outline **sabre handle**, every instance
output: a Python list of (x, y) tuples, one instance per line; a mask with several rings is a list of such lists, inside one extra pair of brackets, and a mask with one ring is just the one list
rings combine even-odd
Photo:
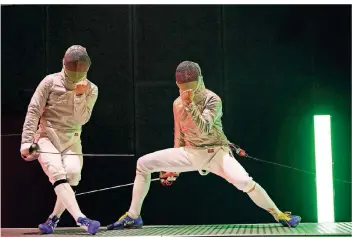
[(231, 150), (235, 152), (238, 156), (242, 157), (246, 157), (248, 156), (246, 152), (244, 151), (246, 150), (241, 149), (240, 146), (237, 145), (233, 143), (230, 143), (229, 145)]
[(29, 148), (29, 155), (22, 158), (26, 161), (33, 161), (38, 159), (39, 155), (39, 145), (37, 143), (33, 143)]
[(169, 172), (161, 171), (159, 174), (160, 182), (162, 186), (170, 186), (175, 182), (179, 175), (179, 173), (175, 172)]

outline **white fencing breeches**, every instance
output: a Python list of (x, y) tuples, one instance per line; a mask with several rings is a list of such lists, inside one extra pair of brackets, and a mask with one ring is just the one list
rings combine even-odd
[[(67, 155), (70, 154), (82, 154), (82, 148), (80, 139), (78, 139), (75, 141), (64, 150), (63, 150), (61, 154), (48, 154), (44, 153), (40, 154), (38, 159), (41, 165), (43, 170), (48, 177), (50, 182), (53, 184), (55, 181), (63, 179), (67, 179), (67, 180), (71, 186), (77, 186), (81, 178), (81, 172), (83, 165), (83, 157), (80, 155)], [(59, 153), (59, 151), (47, 137), (41, 137), (37, 142), (40, 148), (40, 150), (46, 152)]]
[(231, 156), (230, 149), (226, 147), (217, 147), (200, 149), (182, 148), (173, 148), (157, 151), (146, 155), (138, 159), (136, 175), (133, 191), (132, 203), (129, 212), (133, 215), (139, 215), (141, 210), (142, 204), (146, 195), (149, 190), (151, 175), (151, 173), (160, 171), (173, 172), (185, 172), (201, 170), (207, 170), (225, 179), (241, 190), (245, 192), (252, 188), (253, 180), (235, 158)]
[(213, 148), (198, 149), (186, 148), (173, 148), (162, 150), (148, 154), (140, 158), (137, 162), (137, 173), (148, 174), (161, 171), (174, 172), (186, 172), (200, 170), (207, 170), (225, 179), (241, 190), (244, 190), (248, 184), (252, 179), (245, 170), (234, 157), (231, 156), (230, 149), (226, 147), (215, 147)]

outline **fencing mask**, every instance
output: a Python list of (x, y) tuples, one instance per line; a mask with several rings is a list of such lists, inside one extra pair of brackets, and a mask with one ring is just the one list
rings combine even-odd
[(178, 66), (176, 70), (176, 83), (177, 85), (182, 91), (190, 89), (196, 91), (199, 85), (200, 80), (202, 76), (201, 75), (201, 70), (198, 64), (190, 61), (182, 61)]
[(85, 48), (79, 45), (74, 45), (67, 49), (63, 61), (65, 74), (67, 75), (68, 80), (72, 83), (77, 83), (85, 79), (88, 71), (91, 64), (91, 61)]

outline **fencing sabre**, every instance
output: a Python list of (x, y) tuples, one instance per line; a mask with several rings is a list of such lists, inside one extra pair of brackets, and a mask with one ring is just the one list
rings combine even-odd
[[(234, 151), (239, 157), (243, 157), (251, 159), (257, 161), (274, 165), (294, 170), (300, 172), (307, 173), (305, 174), (317, 175), (313, 172), (312, 172), (300, 169), (290, 166), (277, 163), (264, 160), (248, 155), (246, 152), (237, 145), (230, 143), (229, 145), (232, 151)], [(39, 144), (33, 143), (29, 149), (29, 151), (30, 155), (24, 158), (27, 161), (32, 161), (37, 159), (41, 153), (50, 154), (62, 154), (60, 153), (59, 153), (40, 151)], [(120, 185), (104, 188), (98, 189), (80, 193), (77, 193), (76, 196), (78, 196), (99, 192), (114, 189), (130, 186), (131, 186), (135, 183), (129, 183), (127, 184)], [(72, 155), (93, 156), (135, 156), (132, 154), (66, 154), (68, 155)], [(352, 182), (347, 181), (338, 179), (334, 179), (332, 180), (344, 183), (351, 184)], [(156, 179), (151, 179), (152, 183), (154, 181), (160, 180), (160, 178), (154, 178)]]
[[(54, 154), (63, 155), (62, 153), (58, 152), (49, 152), (41, 151), (39, 145), (36, 143), (34, 143), (30, 146), (29, 151), (29, 155), (24, 157), (23, 155), (22, 158), (26, 161), (32, 161), (37, 160), (40, 154)], [(65, 155), (88, 156), (92, 157), (93, 156), (119, 157), (123, 157), (127, 156), (129, 157), (133, 157), (136, 155), (132, 154), (93, 154), (85, 153), (79, 154), (73, 153), (75, 154), (63, 154)]]
[[(249, 155), (242, 149), (237, 145), (232, 143), (230, 143), (230, 146), (231, 150), (235, 152), (238, 156), (248, 158), (257, 161), (274, 165), (282, 167), (291, 169), (296, 171), (305, 173), (307, 174), (316, 175), (316, 173), (308, 171), (290, 166), (277, 163), (264, 160), (254, 157), (253, 157)], [(351, 184), (352, 182), (347, 181), (339, 179), (335, 179), (333, 178), (334, 181)]]

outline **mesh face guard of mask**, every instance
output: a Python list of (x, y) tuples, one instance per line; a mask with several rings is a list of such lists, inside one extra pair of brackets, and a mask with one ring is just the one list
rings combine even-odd
[(70, 82), (75, 83), (79, 82), (85, 79), (90, 66), (91, 65), (91, 61), (85, 48), (81, 46), (77, 45), (74, 45), (69, 48), (66, 52), (63, 60), (64, 68), (66, 74)]
[(188, 84), (192, 84), (192, 83), (196, 84), (196, 88), (195, 91), (198, 89), (199, 83), (202, 76), (201, 74), (201, 70), (198, 64), (190, 61), (182, 61), (178, 66), (176, 70), (176, 82), (179, 87), (184, 87)]

